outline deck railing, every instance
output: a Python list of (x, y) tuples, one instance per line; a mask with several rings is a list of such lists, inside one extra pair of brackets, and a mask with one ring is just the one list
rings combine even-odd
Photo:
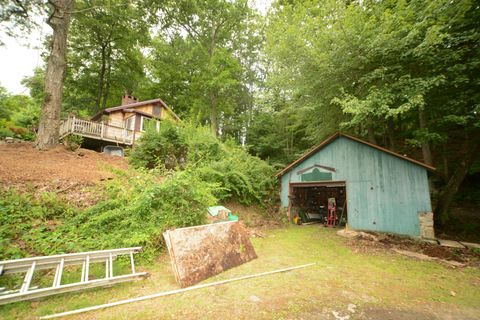
[(134, 131), (124, 128), (105, 124), (105, 123), (79, 119), (75, 117), (69, 117), (60, 123), (60, 139), (70, 134), (76, 134), (85, 137), (119, 143), (130, 145), (133, 144), (134, 138)]

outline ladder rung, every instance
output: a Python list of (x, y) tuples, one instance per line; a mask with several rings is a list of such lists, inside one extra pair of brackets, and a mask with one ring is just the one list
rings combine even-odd
[(86, 262), (84, 261), (82, 265), (81, 281), (82, 282), (84, 282), (85, 272)]
[(110, 272), (109, 276), (110, 278), (113, 277), (113, 264), (112, 255), (110, 252), (109, 260), (109, 264)]
[(130, 256), (131, 264), (132, 274), (136, 273), (135, 272), (135, 265), (134, 261), (133, 252), (130, 252)]
[(54, 281), (53, 287), (59, 287), (61, 283), (62, 274), (63, 274), (64, 263), (64, 259), (62, 258), (57, 268)]
[(83, 280), (82, 278), (83, 282), (88, 282), (89, 276), (89, 268), (90, 258), (88, 255), (86, 258), (85, 269), (84, 277)]
[(27, 292), (29, 287), (30, 287), (31, 281), (33, 277), (34, 271), (35, 271), (36, 261), (34, 261), (31, 266), (29, 270), (27, 272), (25, 276), (24, 281), (20, 290), (21, 293)]
[(107, 257), (105, 260), (105, 279), (108, 279), (109, 277), (109, 260)]

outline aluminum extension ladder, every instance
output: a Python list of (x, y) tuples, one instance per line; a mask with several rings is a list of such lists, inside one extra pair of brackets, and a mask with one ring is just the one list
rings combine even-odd
[[(136, 272), (133, 254), (141, 251), (141, 247), (126, 248), (57, 255), (36, 257), (21, 259), (0, 261), (0, 277), (5, 274), (20, 273), (26, 273), (20, 289), (5, 291), (0, 291), (0, 305), (18, 301), (33, 299), (61, 293), (74, 291), (128, 281), (147, 276), (147, 272)], [(35, 272), (44, 269), (55, 269), (55, 276), (51, 287), (39, 288), (30, 286)], [(80, 282), (65, 284), (61, 284), (63, 270), (65, 266), (82, 264), (82, 270)], [(130, 255), (131, 270), (131, 274), (113, 276), (113, 261), (120, 255)], [(90, 263), (105, 263), (105, 277), (100, 279), (90, 279), (89, 275)]]

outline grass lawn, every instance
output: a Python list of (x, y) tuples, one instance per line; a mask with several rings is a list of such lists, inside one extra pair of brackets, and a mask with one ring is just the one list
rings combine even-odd
[[(314, 225), (304, 226), (292, 226), (267, 232), (265, 238), (253, 238), (253, 243), (259, 258), (203, 282), (210, 282), (313, 262), (314, 266), (303, 269), (196, 290), (181, 294), (144, 301), (69, 317), (73, 319), (337, 319), (349, 315), (351, 319), (480, 319), (480, 270), (474, 268), (452, 269), (435, 262), (413, 260), (385, 250), (354, 253), (346, 240), (336, 235), (334, 230)], [(168, 257), (163, 256), (153, 265), (136, 268), (151, 273), (150, 277), (142, 281), (116, 285), (109, 288), (60, 295), (33, 302), (22, 302), (0, 307), (0, 319), (32, 319), (38, 316), (70, 310), (178, 288), (170, 268)], [(355, 313), (347, 310), (349, 304), (354, 304)]]

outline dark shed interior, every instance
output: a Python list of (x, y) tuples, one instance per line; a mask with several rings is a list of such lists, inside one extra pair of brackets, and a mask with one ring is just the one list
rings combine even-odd
[[(304, 185), (296, 185), (291, 187), (290, 199), (291, 199), (290, 217), (297, 223), (321, 222), (329, 226), (334, 226), (345, 225), (347, 221), (346, 190), (345, 185), (335, 185), (337, 186), (325, 185), (306, 184)], [(329, 214), (330, 207), (330, 216)]]

